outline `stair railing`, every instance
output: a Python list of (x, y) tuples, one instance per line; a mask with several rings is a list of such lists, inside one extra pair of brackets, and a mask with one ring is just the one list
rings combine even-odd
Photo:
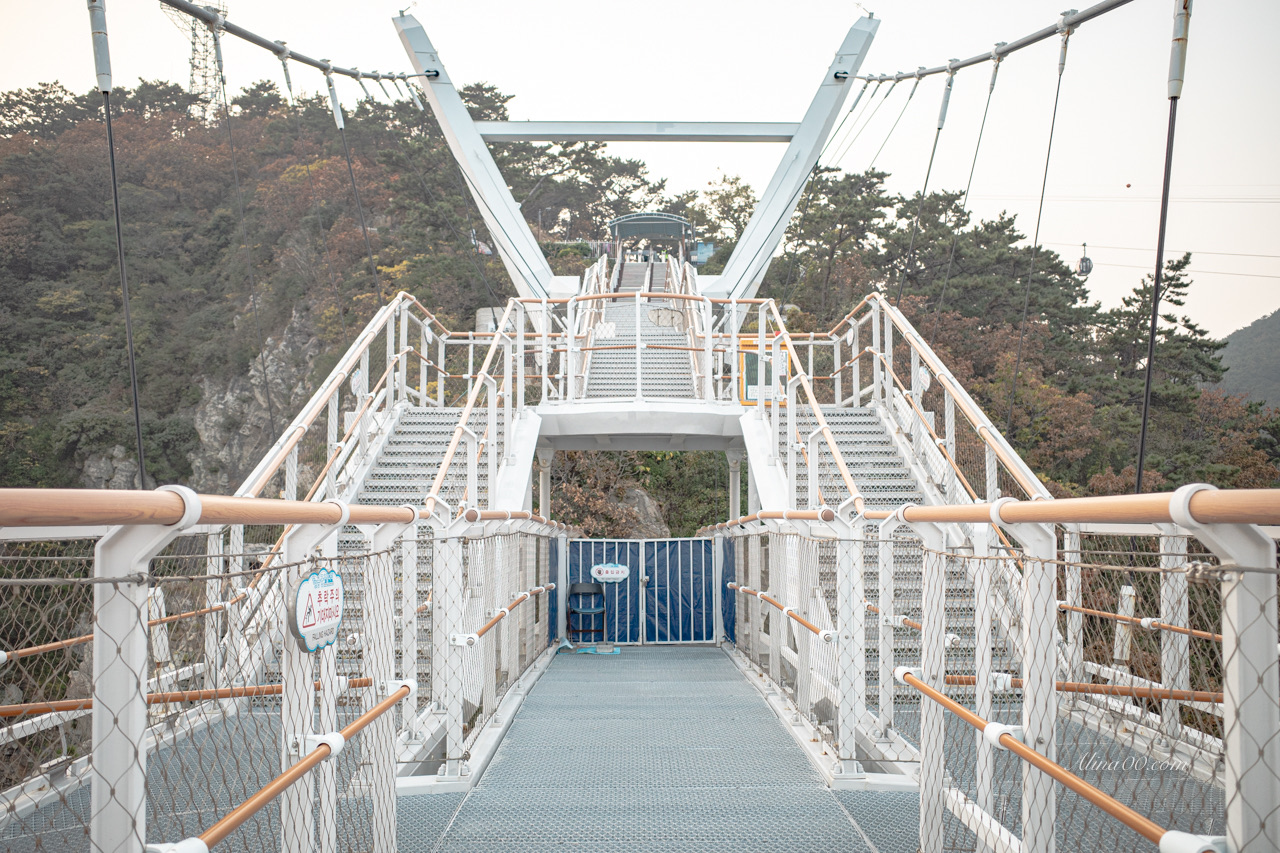
[[(865, 502), (850, 473), (816, 397), (806, 364), (802, 361), (774, 301), (768, 299), (757, 307), (757, 352), (762, 364), (757, 372), (758, 390), (756, 412), (770, 423), (771, 451), (776, 455), (783, 418), (778, 400), (769, 401), (780, 380), (785, 383), (784, 392), (788, 410), (786, 432), (788, 451), (788, 481), (792, 487), (788, 500), (795, 502), (796, 463), (795, 445), (803, 446), (803, 460), (808, 474), (810, 501), (817, 500), (827, 505), (851, 508), (854, 514), (862, 513)], [(819, 446), (825, 446), (831, 458), (826, 463), (834, 466), (845, 489), (840, 494), (820, 497), (817, 488), (823, 462), (819, 457)], [(815, 428), (806, 436), (800, 436), (796, 413), (802, 405), (815, 424)], [(773, 330), (768, 339), (770, 363), (773, 367), (769, 392), (766, 396), (764, 360), (767, 327)]]
[[(920, 463), (928, 480), (944, 490), (948, 499), (956, 499), (963, 487), (958, 478), (950, 482), (953, 473), (963, 477), (983, 499), (992, 500), (1009, 493), (1027, 498), (1046, 499), (1053, 497), (905, 316), (879, 293), (869, 295), (827, 333), (835, 347), (834, 381), (839, 405), (862, 405), (864, 398), (883, 408), (893, 424), (907, 437), (912, 457)], [(899, 342), (906, 346), (911, 371), (905, 381), (895, 371), (895, 351)], [(863, 359), (870, 361), (871, 384), (861, 387)], [(851, 393), (843, 396), (843, 378), (847, 371), (852, 380)], [(945, 423), (940, 431), (933, 421), (939, 407)], [(957, 429), (957, 414), (969, 431)], [(844, 346), (850, 349), (849, 359), (841, 361)]]
[[(514, 355), (512, 333), (508, 331), (517, 318), (523, 319), (523, 310), (518, 300), (510, 300), (497, 325), (497, 331), (477, 374), (479, 381), (474, 382), (424, 503), (423, 514), (431, 517), (443, 503), (442, 492), (451, 466), (463, 440), (469, 437), (478, 450), (479, 439), (469, 427), (470, 417), (478, 405), (481, 392), (485, 392), (490, 429), (496, 431), (498, 406), (503, 409), (503, 424), (506, 430), (501, 440), (504, 445), (509, 443), (512, 417), (511, 395), (512, 363)], [(479, 463), (474, 453), (467, 453), (469, 493), (472, 500), (478, 503), (476, 467)], [(490, 471), (496, 473), (498, 441), (486, 441), (483, 451)], [(501, 373), (503, 394), (499, 395), (497, 379), (493, 374), (495, 361), (501, 351), (502, 355)], [(489, 491), (491, 499), (496, 485), (493, 481), (497, 476), (491, 476)], [(524, 329), (515, 330), (515, 337), (523, 339)]]

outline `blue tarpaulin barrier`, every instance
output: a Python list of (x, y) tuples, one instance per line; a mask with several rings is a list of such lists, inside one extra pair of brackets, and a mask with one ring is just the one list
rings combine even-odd
[[(556, 590), (552, 595), (567, 594), (572, 583), (593, 581), (591, 567), (606, 564), (618, 564), (629, 568), (626, 579), (604, 584), (604, 633), (577, 633), (575, 627), (601, 628), (601, 616), (573, 614), (568, 638), (574, 642), (645, 643), (707, 643), (715, 641), (715, 612), (716, 600), (713, 539), (671, 539), (667, 540), (571, 540), (568, 545), (567, 575), (563, 590)], [(733, 592), (723, 585), (732, 579), (732, 571), (721, 582), (721, 614), (725, 636), (734, 639), (736, 605)], [(725, 542), (726, 566), (733, 567), (732, 544)], [(585, 606), (599, 603), (599, 598), (577, 600)], [(553, 614), (557, 598), (551, 600)]]

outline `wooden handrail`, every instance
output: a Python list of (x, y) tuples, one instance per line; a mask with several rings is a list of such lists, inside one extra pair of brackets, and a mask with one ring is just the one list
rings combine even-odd
[(822, 630), (814, 624), (800, 615), (792, 608), (785, 606), (767, 594), (730, 581), (727, 586), (732, 589), (745, 594), (754, 596), (776, 608), (786, 616), (793, 620), (826, 642), (831, 642), (834, 637), (834, 632)]
[(1060, 610), (1069, 611), (1134, 625), (1151, 630), (1161, 630), (1213, 641), (1222, 642), (1223, 635), (1215, 633), (1171, 624), (1155, 620), (1146, 620), (1140, 617), (1130, 616), (1067, 604), (1063, 602), (1059, 602), (1058, 606)]
[[(1159, 700), (1168, 700), (1190, 702), (1201, 702), (1221, 704), (1224, 700), (1224, 694), (1220, 692), (1185, 690), (1139, 686), (1057, 681), (1055, 685), (1055, 691), (1067, 693), (1118, 696)], [(961, 686), (972, 686), (977, 684), (976, 676), (958, 675), (946, 675), (944, 683)], [(1015, 689), (1022, 689), (1024, 680), (1018, 678), (1011, 678), (1008, 685)]]
[[(169, 491), (17, 488), (0, 490), (0, 527), (157, 524), (171, 525), (180, 522), (186, 509), (179, 494)], [(199, 495), (202, 509), (198, 522), (205, 524), (337, 524), (341, 519), (341, 509), (333, 503), (209, 495)], [(418, 513), (403, 507), (349, 505), (349, 522), (353, 524), (406, 523), (416, 520)]]
[[(1170, 507), (1174, 492), (1142, 494), (1009, 502), (999, 505), (999, 516), (1003, 523), (1023, 523), (1060, 524), (1104, 522), (1130, 524), (1175, 523)], [(1188, 501), (1189, 514), (1196, 522), (1204, 524), (1248, 524), (1271, 525), (1280, 524), (1280, 489), (1256, 489), (1218, 490), (1208, 489), (1194, 493)], [(984, 523), (992, 520), (993, 504), (982, 503), (973, 505), (907, 507), (901, 510), (904, 519), (913, 522), (931, 522)]]
[[(198, 837), (208, 850), (223, 840), (317, 765), (333, 753), (329, 744), (321, 744), (303, 758), (230, 812)], [(410, 687), (402, 686), (339, 732), (346, 741), (357, 735), (376, 719), (391, 709), (411, 692)]]
[[(276, 696), (283, 694), (283, 684), (272, 684), (148, 693), (146, 697), (147, 704), (164, 704), (188, 701), (205, 701), (219, 699)], [(93, 708), (93, 698), (87, 698), (9, 705), (0, 705), (0, 718), (7, 718), (56, 712), (87, 710)], [(349, 689), (358, 689), (373, 686), (372, 678), (350, 678), (345, 686)], [(316, 690), (321, 689), (321, 682), (317, 681), (313, 684)]]
[[(999, 744), (1128, 827), (1158, 845), (1166, 830), (1157, 824), (1024, 744), (1008, 733), (1002, 733), (998, 739)], [(984, 731), (989, 722), (923, 682), (911, 673), (904, 673), (901, 680), (945, 708), (979, 731)]]
[(736, 526), (744, 526), (753, 522), (769, 520), (796, 520), (828, 522), (835, 521), (836, 515), (833, 509), (827, 507), (811, 510), (763, 510), (728, 521), (705, 527), (697, 531), (697, 535), (703, 535), (708, 532)]
[(548, 583), (542, 586), (535, 587), (518, 595), (515, 599), (504, 608), (500, 610), (479, 629), (475, 632), (477, 639), (485, 635), (513, 610), (525, 601), (529, 600), (534, 596), (539, 595), (556, 588), (555, 583)]

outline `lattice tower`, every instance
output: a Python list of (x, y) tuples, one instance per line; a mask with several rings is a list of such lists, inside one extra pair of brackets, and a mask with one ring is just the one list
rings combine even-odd
[[(191, 45), (189, 91), (199, 99), (191, 108), (192, 114), (206, 119), (214, 117), (218, 111), (220, 81), (218, 74), (214, 37), (206, 24), (168, 6), (161, 6), (172, 21), (187, 34)], [(226, 3), (220, 0), (204, 4), (224, 17), (227, 13)]]

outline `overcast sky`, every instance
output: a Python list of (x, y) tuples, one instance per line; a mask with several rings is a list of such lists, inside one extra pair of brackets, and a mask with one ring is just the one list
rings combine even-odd
[[(811, 0), (782, 3), (739, 0), (651, 0), (642, 4), (490, 1), (417, 3), (410, 11), (424, 24), (455, 81), (486, 81), (515, 96), (510, 109), (515, 119), (800, 120), (845, 31), (862, 12), (857, 3)], [(1280, 307), (1280, 100), (1269, 64), (1280, 23), (1278, 0), (1201, 0), (1192, 18), (1186, 88), (1179, 109), (1168, 249), (1193, 252), (1194, 288), (1185, 310), (1215, 335), (1224, 335)], [(1073, 262), (1085, 241), (1096, 266), (1088, 286), (1105, 307), (1116, 304), (1153, 265), (1167, 114), (1167, 75), (1174, 0), (1137, 0), (1084, 26), (1070, 39), (1040, 241)], [(1056, 38), (1016, 53), (1002, 64), (974, 181), (971, 207), (980, 218), (1016, 212), (1022, 232), (1032, 234), (1049, 130), (1059, 46)], [(862, 72), (892, 73), (969, 57), (1053, 23), (1063, 9), (1045, 0), (879, 0), (865, 4), (882, 22)], [(410, 70), (390, 19), (401, 5), (327, 0), (231, 0), (230, 19), (307, 54), (366, 69)], [(80, 93), (94, 85), (88, 18), (84, 0), (3, 0), (5, 25), (0, 28), (0, 90), (55, 80)], [(942, 89), (942, 76), (924, 80), (904, 113), (910, 81), (899, 84), (837, 165), (853, 172), (874, 165), (890, 172), (890, 189), (914, 194), (923, 182)], [(107, 2), (115, 82), (132, 86), (139, 77), (187, 83), (189, 50), (183, 33), (155, 2)], [(767, 182), (785, 147), (775, 144), (632, 144), (610, 146), (614, 153), (640, 158), (673, 189), (701, 188), (721, 174), (740, 174), (759, 191)], [(985, 64), (958, 73), (930, 187), (964, 189), (991, 70)], [(229, 83), (236, 90), (258, 79), (281, 77), (277, 59), (261, 50), (229, 38), (225, 48)], [(320, 73), (297, 67), (294, 85), (313, 91), (322, 85)], [(361, 95), (354, 81), (338, 83), (345, 101)], [(861, 106), (846, 131), (870, 113)]]

